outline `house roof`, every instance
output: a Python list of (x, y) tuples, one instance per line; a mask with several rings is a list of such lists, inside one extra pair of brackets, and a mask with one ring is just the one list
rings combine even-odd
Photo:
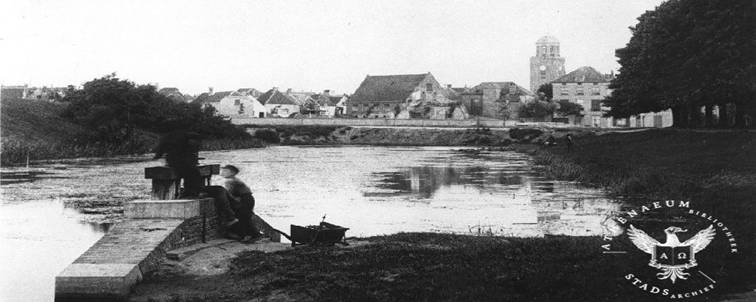
[(451, 88), (455, 93), (460, 94), (470, 91), (470, 88), (466, 87), (453, 87)]
[(554, 83), (561, 83), (584, 82), (607, 82), (610, 80), (608, 76), (601, 73), (596, 70), (592, 67), (588, 66), (583, 66), (551, 82)]
[(492, 89), (490, 88), (497, 89), (510, 89), (510, 87), (514, 85), (517, 90), (516, 94), (527, 95), (534, 95), (532, 92), (525, 88), (516, 84), (516, 83), (510, 81), (506, 82), (484, 82), (472, 88), (474, 91), (478, 91), (482, 89)]
[(325, 94), (314, 94), (309, 97), (316, 102), (321, 106), (335, 106), (340, 102), (343, 97), (344, 96), (333, 96)]
[(349, 101), (358, 102), (379, 102), (402, 101), (407, 99), (426, 77), (431, 76), (429, 72), (424, 74), (389, 75), (377, 76), (367, 76), (352, 96)]
[(295, 99), (290, 96), (280, 92), (275, 88), (273, 88), (261, 95), (258, 99), (261, 103), (265, 105), (270, 104), (293, 105), (300, 105)]
[(310, 97), (315, 94), (311, 92), (295, 92), (287, 91), (285, 94), (289, 97), (293, 99), (297, 104), (302, 105), (313, 99)]
[(460, 94), (455, 90), (452, 88), (442, 88), (441, 92), (444, 97), (451, 100), (457, 100), (460, 98)]
[(220, 100), (229, 95), (233, 92), (231, 91), (225, 91), (221, 92), (217, 92), (212, 94), (210, 94), (206, 92), (201, 94), (195, 98), (192, 102), (194, 104), (202, 104), (215, 103), (220, 102)]
[(345, 97), (343, 96), (329, 96), (329, 104), (330, 106), (334, 106), (338, 105), (338, 103)]

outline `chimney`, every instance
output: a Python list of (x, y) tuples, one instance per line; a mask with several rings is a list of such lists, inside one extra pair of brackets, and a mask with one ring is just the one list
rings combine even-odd
[(208, 94), (212, 95), (214, 93), (213, 90), (214, 90), (213, 87), (208, 87)]
[(328, 96), (330, 96), (330, 91), (331, 90), (327, 89), (323, 91), (323, 95)]
[(292, 92), (292, 88), (288, 88), (286, 92), (286, 94), (290, 94)]

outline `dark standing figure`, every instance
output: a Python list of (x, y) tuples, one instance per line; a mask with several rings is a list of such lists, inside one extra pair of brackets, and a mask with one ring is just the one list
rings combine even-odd
[(155, 153), (154, 159), (159, 159), (165, 155), (167, 166), (172, 168), (184, 182), (184, 191), (181, 197), (197, 197), (202, 189), (203, 185), (202, 179), (198, 167), (198, 155), (201, 138), (199, 134), (191, 132), (179, 131), (175, 131), (167, 134), (162, 137), (154, 151)]
[(216, 208), (223, 224), (229, 227), (238, 222), (226, 196), (227, 194), (222, 187), (214, 186), (205, 187), (198, 167), (199, 153), (199, 149), (201, 142), (201, 136), (197, 133), (181, 131), (174, 131), (163, 136), (155, 149), (155, 159), (161, 158), (164, 154), (166, 158), (166, 165), (174, 170), (179, 178), (183, 179), (184, 183), (184, 190), (180, 197), (184, 198), (193, 197), (198, 197), (201, 192), (205, 193), (214, 199)]
[(573, 138), (571, 134), (567, 134), (565, 137), (567, 149), (568, 152), (570, 152), (572, 148), (573, 144), (574, 143)]

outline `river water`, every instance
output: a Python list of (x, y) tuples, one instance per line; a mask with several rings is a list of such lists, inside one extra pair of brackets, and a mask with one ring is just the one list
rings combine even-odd
[[(306, 225), (317, 224), (326, 215), (326, 221), (349, 227), (348, 236), (366, 236), (404, 232), (439, 232), (530, 237), (549, 235), (585, 236), (601, 234), (601, 220), (620, 208), (620, 203), (609, 198), (602, 192), (572, 183), (545, 179), (527, 155), (504, 151), (481, 151), (448, 147), (377, 147), (373, 146), (313, 147), (278, 146), (262, 149), (202, 152), (203, 164), (233, 164), (242, 169), (239, 177), (251, 187), (257, 201), (255, 212), (276, 228), (288, 231), (290, 224)], [(70, 208), (71, 202), (88, 203), (95, 207), (149, 197), (150, 181), (143, 179), (143, 168), (163, 164), (158, 161), (132, 161), (116, 159), (98, 162), (35, 167), (46, 172), (25, 181), (6, 183), (1, 186), (0, 219), (0, 301), (24, 301), (53, 300), (54, 276), (102, 236), (110, 225), (101, 223), (119, 219), (118, 207), (86, 209), (84, 214)], [(219, 183), (217, 175), (212, 182)]]

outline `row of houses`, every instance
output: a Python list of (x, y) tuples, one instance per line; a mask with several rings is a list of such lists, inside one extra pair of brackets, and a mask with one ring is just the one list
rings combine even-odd
[(344, 114), (348, 97), (344, 95), (331, 95), (329, 90), (325, 90), (321, 93), (305, 92), (296, 92), (289, 89), (281, 92), (277, 87), (273, 88), (263, 93), (253, 88), (242, 88), (235, 91), (228, 91), (214, 92), (212, 88), (193, 99), (190, 103), (214, 107), (220, 114), (231, 117), (252, 117), (256, 118), (275, 117), (280, 117), (284, 118), (304, 115), (311, 116), (336, 117)]
[[(533, 119), (520, 117), (520, 107), (544, 96), (538, 96), (531, 91), (511, 81), (491, 82), (483, 82), (473, 87), (454, 88), (450, 85), (442, 86), (431, 73), (417, 74), (367, 76), (349, 99), (346, 115), (350, 117), (363, 118), (387, 118), (406, 119), (410, 118), (449, 119), (486, 118), (519, 121), (529, 121)], [(578, 114), (563, 117), (556, 113), (541, 120), (544, 121), (560, 121), (574, 126), (595, 127), (669, 127), (672, 123), (671, 112), (646, 113), (628, 118), (617, 119), (603, 116), (609, 108), (602, 105), (602, 101), (613, 93), (609, 85), (615, 75), (601, 73), (591, 66), (584, 66), (548, 82), (552, 88), (552, 103), (569, 102), (581, 105), (582, 111)]]
[(8, 86), (2, 85), (0, 88), (0, 100), (4, 101), (12, 99), (38, 100), (45, 101), (53, 101), (58, 100), (64, 97), (69, 88), (67, 87), (30, 87), (27, 85), (18, 85)]

